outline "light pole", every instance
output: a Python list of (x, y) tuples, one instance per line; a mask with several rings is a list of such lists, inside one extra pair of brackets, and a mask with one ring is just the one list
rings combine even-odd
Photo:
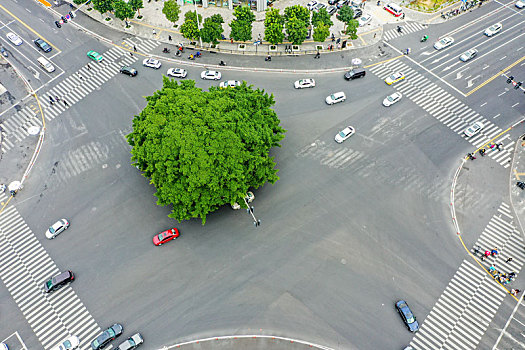
[(200, 37), (200, 32), (201, 28), (200, 25), (199, 16), (197, 10), (196, 0), (193, 0), (194, 5), (195, 9), (197, 23), (199, 34), (199, 41), (201, 49), (203, 47), (202, 40), (201, 35)]
[(247, 212), (250, 213), (254, 221), (254, 226), (257, 227), (261, 225), (261, 221), (256, 218), (254, 214), (254, 207), (249, 205), (249, 202), (247, 201), (247, 197), (244, 197), (243, 199), (248, 208), (247, 207)]

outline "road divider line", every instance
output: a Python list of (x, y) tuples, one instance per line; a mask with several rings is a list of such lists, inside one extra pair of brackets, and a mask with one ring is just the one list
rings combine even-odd
[(465, 97), (469, 96), (473, 93), (502, 75), (503, 74), (508, 70), (525, 60), (525, 56), (524, 56), (508, 66), (500, 71), (500, 72), (494, 75), (470, 91), (465, 95)]

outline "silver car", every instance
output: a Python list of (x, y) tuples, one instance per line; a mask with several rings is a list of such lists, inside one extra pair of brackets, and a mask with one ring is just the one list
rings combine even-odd
[(49, 239), (53, 239), (65, 230), (70, 226), (70, 224), (67, 219), (60, 219), (51, 226), (45, 233), (46, 238)]
[(474, 136), (475, 135), (481, 131), (484, 127), (483, 123), (479, 122), (481, 121), (477, 121), (473, 123), (466, 129), (465, 128), (464, 134), (468, 137)]
[(115, 350), (130, 350), (135, 349), (141, 345), (144, 341), (143, 338), (140, 333), (136, 333), (118, 346)]
[(459, 57), (460, 60), (464, 62), (468, 61), (475, 57), (477, 55), (478, 51), (475, 49), (471, 49), (469, 50), (468, 50), (461, 55)]
[(402, 97), (402, 96), (401, 92), (394, 92), (394, 93), (386, 97), (383, 101), (383, 105), (386, 107), (388, 107), (394, 104), (399, 101)]
[(454, 43), (454, 39), (451, 37), (445, 37), (435, 43), (434, 46), (434, 47), (436, 50), (440, 50), (445, 48), (453, 44)]
[(207, 80), (220, 80), (221, 78), (221, 73), (217, 71), (208, 70), (206, 71), (201, 72), (201, 78)]
[(486, 29), (484, 33), (486, 36), (490, 37), (500, 32), (502, 28), (502, 24), (500, 23), (496, 23)]
[(327, 97), (326, 98), (325, 100), (327, 104), (331, 105), (337, 103), (342, 102), (346, 100), (346, 96), (344, 92), (336, 92)]
[(185, 69), (179, 68), (171, 68), (167, 70), (167, 75), (171, 77), (181, 78), (185, 78), (187, 76), (187, 72)]

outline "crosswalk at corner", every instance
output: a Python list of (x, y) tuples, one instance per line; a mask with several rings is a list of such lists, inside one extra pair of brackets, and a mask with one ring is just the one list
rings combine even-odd
[[(97, 89), (117, 74), (122, 66), (132, 64), (137, 61), (138, 57), (125, 49), (114, 46), (102, 54), (104, 58), (102, 62), (91, 61), (47, 91), (39, 94), (40, 100), (46, 121), (53, 120), (66, 110), (87, 96), (91, 92)], [(43, 126), (39, 112), (29, 105), (7, 116), (5, 120), (0, 123), (0, 129), (3, 133), (0, 148), (4, 154), (28, 136), (28, 128), (32, 126)], [(127, 47), (135, 47), (142, 53), (147, 53), (157, 47), (160, 43), (154, 40), (135, 38), (133, 40), (125, 39), (123, 44)], [(55, 102), (51, 103), (50, 96)], [(59, 101), (55, 100), (58, 96)]]
[(402, 26), (401, 24), (402, 29), (400, 33), (397, 29), (397, 28), (392, 29), (385, 32), (384, 32), (383, 36), (383, 40), (388, 41), (405, 35), (408, 34), (419, 31), (423, 29), (427, 29), (429, 27), (426, 25), (415, 22), (405, 22)]
[[(49, 256), (39, 241), (13, 206), (8, 206), (0, 215), (0, 270), (0, 278), (45, 350), (58, 344), (71, 335), (79, 336), (81, 349), (88, 349), (91, 341), (102, 331), (73, 290), (72, 285), (66, 286), (52, 293), (46, 294), (43, 290), (43, 282), (68, 268), (59, 269)], [(5, 194), (0, 194), (0, 202), (4, 202), (8, 199)]]
[[(400, 60), (394, 60), (371, 67), (370, 71), (383, 80), (393, 73), (398, 72), (404, 73), (405, 79), (393, 84), (392, 87), (402, 93), (404, 97), (408, 98), (451, 130), (462, 137), (468, 142), (472, 144), (476, 149), (488, 145), (491, 140), (502, 133), (502, 129), (488, 120), (443, 89), (435, 84), (425, 77)], [(494, 160), (505, 168), (509, 168), (513, 149), (514, 141), (509, 139), (500, 149), (499, 151), (495, 148), (485, 147), (486, 151), (486, 155)], [(464, 134), (464, 130), (475, 121), (479, 121), (483, 123), (484, 127), (481, 132), (473, 136), (468, 137)]]
[[(524, 243), (520, 233), (514, 225), (514, 220), (509, 205), (502, 203), (485, 228), (474, 247), (481, 247), (480, 252), (476, 254), (476, 262), (470, 256), (465, 259), (422, 324), (419, 332), (415, 335), (410, 344), (415, 350), (454, 349), (477, 349), (482, 337), (486, 332), (492, 320), (504, 298), (508, 293), (506, 289), (512, 288), (512, 283), (505, 286), (499, 285), (486, 270), (494, 263), (502, 274), (514, 271), (517, 275), (521, 271), (525, 257), (523, 250)], [(498, 247), (499, 254), (488, 258), (483, 262), (480, 258), (485, 250), (491, 250)], [(507, 263), (509, 257), (514, 258)]]

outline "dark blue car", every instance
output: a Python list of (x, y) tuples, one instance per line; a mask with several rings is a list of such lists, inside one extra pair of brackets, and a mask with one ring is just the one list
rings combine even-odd
[(38, 38), (34, 40), (35, 45), (39, 48), (45, 52), (50, 52), (52, 49), (52, 47), (45, 41), (39, 38)]
[(395, 303), (395, 305), (397, 310), (401, 316), (407, 327), (411, 332), (415, 332), (419, 330), (419, 325), (415, 317), (412, 313), (408, 305), (405, 300), (401, 300)]

